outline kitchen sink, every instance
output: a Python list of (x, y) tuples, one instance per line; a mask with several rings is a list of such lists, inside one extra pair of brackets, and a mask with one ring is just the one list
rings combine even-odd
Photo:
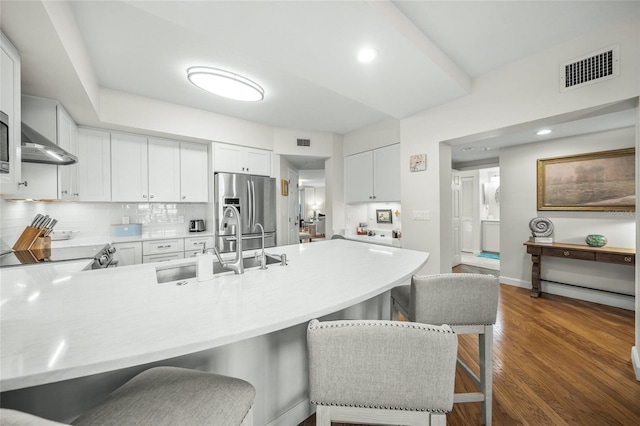
[[(186, 280), (196, 278), (196, 267), (195, 262), (191, 264), (178, 266), (160, 266), (156, 267), (157, 282), (160, 284), (170, 282)], [(245, 257), (243, 260), (244, 268), (246, 269), (260, 267), (260, 260), (253, 257)], [(213, 261), (213, 268), (214, 274), (217, 274), (225, 272), (231, 272), (232, 270), (224, 267), (217, 261)], [(267, 256), (267, 265), (276, 263), (280, 263), (280, 261), (271, 257)]]

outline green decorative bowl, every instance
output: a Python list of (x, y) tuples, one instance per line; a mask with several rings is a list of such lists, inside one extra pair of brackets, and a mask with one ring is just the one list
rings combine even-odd
[(587, 244), (588, 245), (594, 247), (602, 247), (606, 245), (607, 243), (607, 239), (605, 236), (598, 234), (588, 234), (585, 240)]

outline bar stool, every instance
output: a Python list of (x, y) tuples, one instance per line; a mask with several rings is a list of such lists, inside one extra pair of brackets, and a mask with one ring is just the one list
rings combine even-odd
[[(330, 426), (331, 421), (357, 423), (418, 425), (422, 424), (442, 426), (446, 425), (446, 413), (452, 410), (457, 346), (457, 336), (447, 325), (435, 326), (415, 323), (384, 321), (337, 321), (321, 322), (313, 320), (308, 324), (307, 339), (309, 358), (310, 399), (316, 406), (316, 425)], [(409, 358), (403, 357), (408, 351), (416, 355)]]
[[(115, 391), (101, 404), (78, 417), (72, 424), (79, 426), (162, 425), (191, 425), (195, 426), (208, 425), (225, 425), (248, 426), (253, 425), (252, 408), (255, 396), (255, 388), (246, 381), (235, 378), (175, 367), (155, 367), (138, 374)], [(3, 426), (52, 426), (63, 424), (14, 410), (0, 409), (0, 421)]]
[(479, 274), (461, 274), (454, 273), (426, 276), (413, 276), (410, 285), (400, 286), (391, 289), (391, 320), (397, 320), (399, 311), (410, 321), (433, 324), (447, 324), (458, 334), (477, 334), (479, 349), (479, 377), (465, 364), (458, 359), (458, 363), (466, 374), (479, 386), (481, 392), (467, 393), (455, 393), (454, 403), (482, 402), (482, 418), (485, 425), (490, 426), (492, 422), (492, 372), (493, 350), (493, 325), (496, 321), (499, 292), (499, 280), (496, 276)]

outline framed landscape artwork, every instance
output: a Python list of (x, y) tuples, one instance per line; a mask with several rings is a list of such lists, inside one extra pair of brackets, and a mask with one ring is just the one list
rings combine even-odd
[(635, 211), (635, 148), (614, 150), (561, 157), (542, 159), (537, 159), (537, 210), (596, 211)]

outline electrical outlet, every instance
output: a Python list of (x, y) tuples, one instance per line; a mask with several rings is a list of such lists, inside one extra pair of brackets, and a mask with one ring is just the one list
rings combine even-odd
[(178, 218), (178, 223), (184, 223), (185, 220), (184, 215), (179, 215)]

